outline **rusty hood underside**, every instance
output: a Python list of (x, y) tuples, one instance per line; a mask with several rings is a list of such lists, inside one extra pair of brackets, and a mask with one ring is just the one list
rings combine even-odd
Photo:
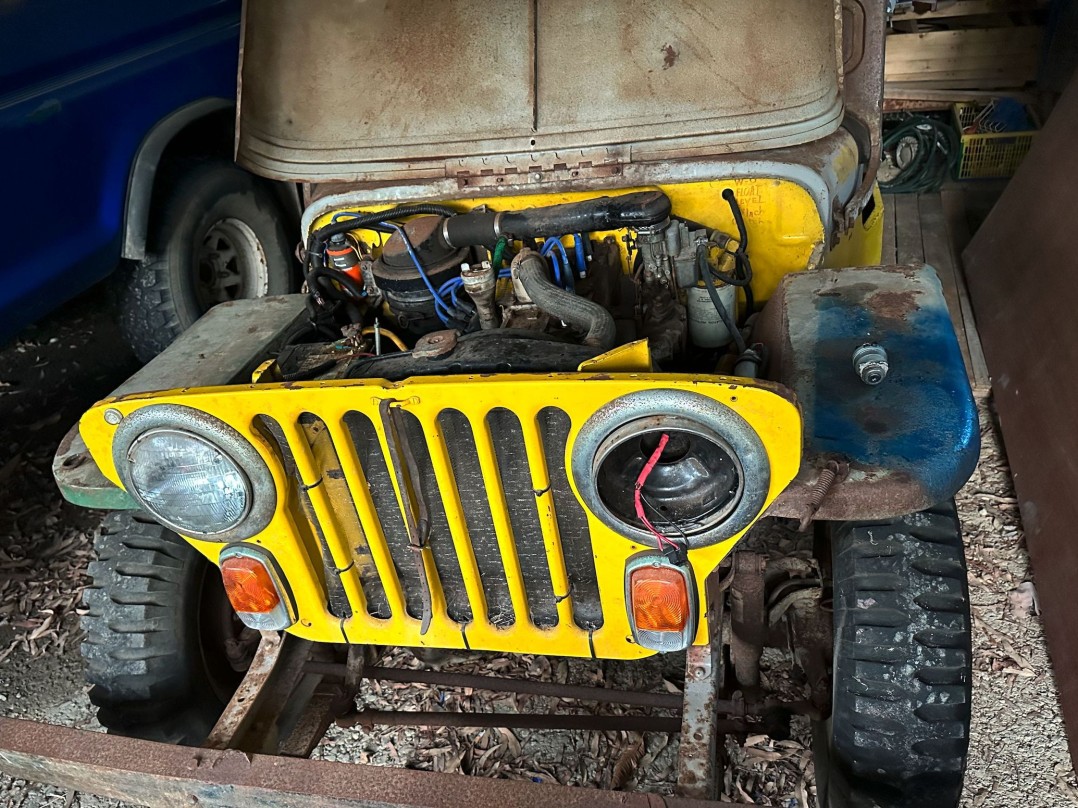
[(237, 153), (240, 163), (262, 175), (291, 181), (369, 183), (406, 182), (485, 172), (525, 176), (549, 170), (719, 155), (808, 143), (835, 131), (849, 112), (849, 72), (865, 59), (865, 15), (859, 4), (834, 0), (500, 0), (496, 4), (482, 0), (265, 0), (245, 5)]

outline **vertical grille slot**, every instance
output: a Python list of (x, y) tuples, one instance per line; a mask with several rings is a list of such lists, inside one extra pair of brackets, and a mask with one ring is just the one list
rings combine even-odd
[[(319, 554), (327, 600), (327, 610), (336, 617), (351, 617), (351, 608), (329, 549), (323, 526), (317, 518), (309, 501), (305, 501), (306, 494), (302, 490), (303, 481), (296, 462), (296, 457), (280, 424), (270, 416), (260, 415), (256, 419), (259, 426), (275, 443), (286, 474), (295, 483), (290, 488), (290, 496), (307, 516)], [(301, 416), (300, 423), (309, 448), (313, 451), (324, 427), (321, 421), (306, 413)], [(373, 575), (373, 584), (369, 592), (362, 574), (359, 580), (369, 604), (371, 597), (377, 598), (380, 591), (383, 601), (386, 596), (377, 577)]]
[(323, 476), (321, 484), (330, 494), (338, 509), (345, 507), (348, 512), (335, 514), (337, 527), (347, 539), (354, 559), (360, 559), (366, 562), (357, 564), (357, 570), (366, 602), (366, 609), (372, 616), (388, 618), (391, 614), (384, 586), (372, 562), (368, 541), (365, 535), (348, 486), (344, 478), (339, 452), (323, 419), (311, 413), (302, 413), (299, 420), (312, 450), (320, 461)]
[[(571, 488), (564, 454), (573, 422), (561, 408), (548, 407), (523, 422), (512, 410), (499, 406), (476, 414), (446, 407), (435, 417), (397, 409), (397, 430), (413, 454), (416, 489), (421, 489), (430, 519), (426, 572), (434, 597), (435, 612), (462, 626), (480, 620), (500, 629), (514, 626), (520, 618), (540, 629), (596, 630), (604, 624), (587, 515)], [(309, 553), (319, 552), (330, 612), (346, 618), (355, 607), (382, 621), (406, 614), (417, 620), (423, 617), (424, 580), (410, 542), (378, 418), (356, 410), (330, 419), (307, 411), (287, 423), (258, 415), (259, 428), (277, 444), (285, 471), (294, 482), (288, 495), (293, 507), (307, 517), (301, 523)], [(356, 562), (348, 583), (336, 569), (349, 570), (347, 551)]]
[(515, 623), (516, 618), (511, 599), (479, 461), (475, 440), (468, 418), (458, 410), (446, 409), (439, 414), (438, 419), (447, 447), (459, 496), (488, 606), (488, 619), (493, 625), (505, 627)]
[(523, 431), (519, 420), (513, 412), (504, 408), (495, 408), (488, 413), (486, 420), (494, 450), (527, 597), (530, 617), (534, 625), (544, 628), (555, 627), (558, 622), (557, 606), (548, 559), (527, 460)]
[(539, 412), (538, 421), (551, 486), (560, 538), (571, 589), (573, 614), (576, 625), (585, 630), (595, 630), (602, 626), (603, 618), (590, 532), (586, 513), (570, 487), (565, 463), (566, 451), (571, 424), (568, 414), (558, 408), (548, 407)]
[(373, 422), (364, 414), (352, 411), (346, 414), (344, 419), (349, 432), (362, 470), (367, 480), (372, 501), (376, 512), (405, 597), (406, 609), (409, 615), (418, 619), (422, 617), (423, 609), (421, 596), (422, 585), (409, 542), (407, 531), (399, 508), (391, 478)]
[(453, 542), (432, 463), (431, 453), (420, 422), (413, 414), (405, 412), (404, 416), (409, 443), (419, 469), (421, 486), (425, 494), (431, 523), (430, 527), (429, 544), (441, 584), (448, 614), (451, 619), (461, 624), (471, 622), (472, 614), (457, 553)]

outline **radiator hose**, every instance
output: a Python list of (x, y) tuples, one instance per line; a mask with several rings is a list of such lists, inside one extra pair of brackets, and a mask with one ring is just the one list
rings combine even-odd
[(448, 246), (455, 248), (476, 245), (493, 246), (501, 236), (523, 239), (559, 237), (569, 233), (581, 233), (653, 226), (663, 223), (671, 215), (671, 202), (664, 192), (656, 190), (634, 192), (614, 197), (599, 197), (578, 202), (529, 208), (517, 211), (476, 211), (447, 218), (443, 225), (442, 238)]
[(572, 326), (588, 330), (582, 344), (600, 348), (605, 351), (614, 347), (616, 338), (614, 317), (599, 304), (561, 289), (548, 279), (546, 262), (537, 252), (525, 249), (520, 252), (512, 262), (513, 277), (518, 281), (532, 301), (539, 309)]

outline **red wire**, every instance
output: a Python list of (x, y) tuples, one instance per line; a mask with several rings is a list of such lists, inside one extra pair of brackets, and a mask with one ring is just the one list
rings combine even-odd
[(656, 465), (669, 440), (669, 435), (663, 432), (658, 444), (639, 474), (634, 487), (634, 503), (636, 515), (656, 538), (660, 549), (665, 545), (676, 547), (674, 543), (659, 531), (655, 527), (646, 515), (642, 498), (642, 488)]

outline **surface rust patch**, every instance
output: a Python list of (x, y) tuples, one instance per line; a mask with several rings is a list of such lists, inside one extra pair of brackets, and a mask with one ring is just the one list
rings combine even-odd
[(918, 309), (916, 291), (880, 291), (871, 296), (867, 302), (872, 311), (878, 316), (889, 319), (905, 321), (907, 317)]
[(664, 60), (663, 71), (674, 66), (679, 56), (679, 52), (670, 44), (668, 42), (661, 50), (664, 55)]

